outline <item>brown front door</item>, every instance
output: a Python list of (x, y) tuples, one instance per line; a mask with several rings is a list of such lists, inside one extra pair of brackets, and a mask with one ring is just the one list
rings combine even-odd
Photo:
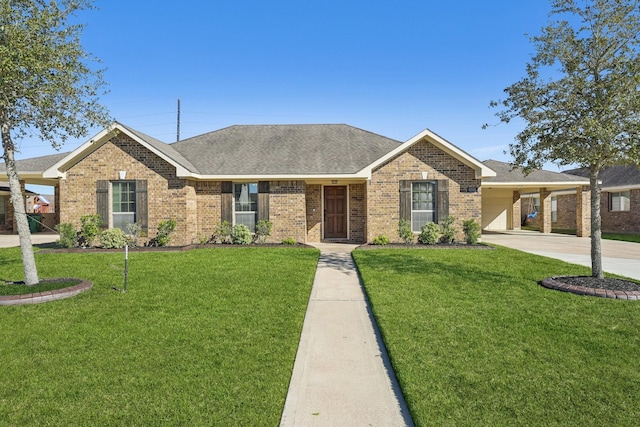
[(346, 186), (328, 186), (324, 188), (324, 210), (325, 212), (324, 237), (329, 239), (336, 238), (347, 238), (347, 190)]

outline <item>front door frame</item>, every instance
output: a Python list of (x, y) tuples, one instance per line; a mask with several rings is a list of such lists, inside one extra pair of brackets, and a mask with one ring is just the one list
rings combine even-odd
[[(323, 214), (322, 219), (322, 239), (339, 240), (349, 240), (349, 185), (324, 185), (322, 189), (322, 210)], [(341, 187), (345, 189), (344, 198), (345, 202), (345, 206), (344, 223), (345, 231), (344, 236), (330, 237), (326, 237), (326, 192), (325, 190), (329, 187)]]

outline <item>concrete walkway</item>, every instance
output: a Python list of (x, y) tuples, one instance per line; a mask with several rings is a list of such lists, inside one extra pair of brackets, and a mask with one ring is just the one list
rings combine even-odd
[[(32, 245), (40, 244), (56, 242), (59, 240), (59, 234), (55, 233), (49, 233), (44, 232), (40, 233), (31, 233)], [(0, 248), (16, 247), (20, 246), (18, 234), (2, 234), (0, 237)]]
[[(575, 264), (591, 267), (590, 248), (590, 238), (579, 238), (575, 236), (551, 233), (545, 234), (533, 231), (515, 231), (494, 232), (482, 234), (482, 242), (500, 245), (539, 255), (562, 260)], [(635, 279), (640, 280), (640, 244), (636, 243), (602, 239), (603, 271)]]
[(412, 421), (391, 367), (350, 254), (355, 245), (329, 244), (313, 244), (321, 250), (321, 254), (304, 323), (291, 381), (280, 426), (413, 426)]

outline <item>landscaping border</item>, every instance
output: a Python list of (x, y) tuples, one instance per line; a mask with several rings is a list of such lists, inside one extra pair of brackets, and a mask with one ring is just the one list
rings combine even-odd
[(579, 295), (592, 296), (615, 299), (630, 300), (640, 300), (640, 291), (631, 291), (611, 290), (600, 288), (592, 288), (564, 283), (561, 281), (563, 276), (555, 276), (553, 277), (545, 278), (540, 282), (541, 286), (550, 289), (573, 293)]
[[(75, 278), (65, 278), (63, 279), (54, 279), (57, 281), (63, 280), (68, 281), (82, 281), (79, 284), (64, 288), (28, 294), (12, 295), (4, 295), (0, 296), (0, 305), (13, 305), (36, 304), (51, 301), (69, 298), (92, 288), (93, 284), (92, 282)], [(47, 280), (43, 280), (45, 283)]]

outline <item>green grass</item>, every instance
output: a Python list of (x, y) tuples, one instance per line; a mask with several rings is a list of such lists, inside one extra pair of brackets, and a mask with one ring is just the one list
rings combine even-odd
[(640, 416), (640, 371), (638, 367), (638, 349), (640, 345), (640, 302), (624, 301), (582, 296), (545, 289), (536, 282), (551, 275), (589, 274), (589, 269), (500, 247), (494, 251), (464, 250), (441, 251), (385, 249), (353, 252), (395, 370), (416, 425), (459, 426), (509, 426), (514, 425), (567, 426), (636, 425)]
[[(123, 288), (123, 256), (116, 253), (35, 254), (41, 278), (76, 277), (94, 281), (93, 289), (70, 299), (36, 305), (0, 307), (0, 359), (3, 365), (0, 380), (0, 425), (97, 425), (106, 426), (151, 425), (278, 425), (283, 408), (318, 256), (318, 250), (293, 248), (253, 248), (208, 249), (169, 253), (130, 253), (128, 293), (115, 292), (112, 287)], [(22, 278), (20, 257), (18, 248), (0, 250), (0, 280), (18, 280)]]
[[(640, 234), (624, 233), (620, 233), (602, 232), (602, 239), (625, 241), (629, 242), (640, 243)], [(551, 233), (574, 235), (576, 235), (576, 229), (560, 229), (554, 228)], [(523, 230), (535, 231), (539, 231), (539, 227), (529, 226), (522, 226)]]
[(43, 292), (60, 289), (76, 285), (81, 282), (77, 280), (73, 281), (57, 280), (55, 281), (44, 281), (32, 286), (28, 286), (23, 283), (0, 283), (0, 295), (19, 295)]

